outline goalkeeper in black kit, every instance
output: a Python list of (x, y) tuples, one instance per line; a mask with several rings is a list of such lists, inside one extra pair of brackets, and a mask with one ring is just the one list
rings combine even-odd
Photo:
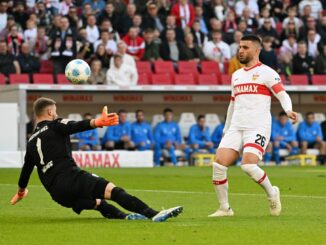
[[(155, 222), (162, 222), (181, 213), (183, 208), (179, 206), (158, 212), (150, 207), (138, 198), (127, 193), (126, 191), (101, 177), (91, 174), (79, 168), (72, 157), (70, 139), (70, 135), (79, 132), (90, 130), (94, 128), (106, 126), (113, 126), (119, 124), (119, 116), (115, 113), (108, 114), (107, 107), (104, 107), (101, 117), (92, 120), (72, 121), (65, 119), (57, 118), (56, 109), (56, 102), (52, 99), (41, 97), (34, 102), (34, 111), (36, 118), (36, 127), (27, 144), (27, 148), (24, 163), (19, 180), (18, 187), (18, 191), (11, 200), (11, 204), (15, 205), (19, 201), (28, 195), (27, 187), (29, 179), (34, 167), (36, 165), (39, 177), (46, 190), (50, 193), (52, 199), (64, 207), (71, 208), (78, 214), (85, 210), (94, 210), (98, 211), (105, 217), (111, 219), (126, 219), (131, 220), (146, 219), (150, 219)], [(124, 208), (132, 213), (128, 214), (109, 204), (104, 200), (110, 200), (114, 201)]]

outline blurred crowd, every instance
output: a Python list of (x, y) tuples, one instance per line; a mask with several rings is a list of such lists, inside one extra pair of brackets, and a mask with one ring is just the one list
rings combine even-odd
[(175, 62), (182, 61), (195, 61), (200, 65), (201, 60), (210, 60), (218, 63), (222, 72), (230, 74), (242, 66), (236, 56), (241, 36), (252, 33), (257, 34), (264, 40), (260, 60), (287, 77), (293, 74), (326, 74), (326, 1), (314, 0), (198, 0), (63, 0), (46, 0), (8, 1), (0, 0), (0, 73), (7, 75), (11, 73), (39, 73), (41, 61), (48, 60), (53, 62), (53, 73), (64, 73), (65, 66), (71, 59), (78, 58), (86, 60), (91, 66), (92, 75), (88, 83), (97, 84), (113, 84), (124, 85), (137, 83), (138, 75), (135, 61), (145, 61), (166, 60)]

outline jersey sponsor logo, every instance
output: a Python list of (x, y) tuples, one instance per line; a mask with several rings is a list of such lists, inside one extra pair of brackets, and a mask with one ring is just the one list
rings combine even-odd
[(29, 142), (39, 135), (39, 134), (44, 132), (44, 131), (48, 130), (48, 126), (45, 126), (43, 127), (32, 135), (29, 139), (28, 142)]
[(118, 153), (100, 153), (94, 152), (96, 153), (83, 153), (73, 152), (73, 157), (75, 161), (79, 167), (100, 167), (115, 168), (119, 168), (120, 166), (120, 154)]
[(60, 122), (64, 124), (66, 124), (70, 121), (73, 121), (69, 119), (62, 119)]
[(260, 74), (254, 74), (252, 77), (253, 82), (254, 81), (258, 79), (259, 75)]
[(264, 85), (258, 84), (249, 83), (245, 84), (241, 84), (234, 86), (235, 97), (236, 96), (244, 94), (259, 94), (264, 95), (271, 96), (271, 94), (268, 88)]

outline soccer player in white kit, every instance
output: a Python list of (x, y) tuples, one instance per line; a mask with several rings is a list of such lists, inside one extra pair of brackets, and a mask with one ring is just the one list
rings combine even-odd
[(215, 162), (213, 164), (213, 183), (220, 206), (221, 207), (209, 217), (233, 216), (234, 212), (230, 207), (228, 199), (228, 186), (227, 171), (228, 167), (238, 159), (242, 150), (242, 156), (241, 167), (244, 172), (260, 185), (262, 186), (266, 193), (268, 198), (271, 215), (278, 216), (281, 212), (280, 192), (278, 187), (272, 185), (266, 174), (257, 164), (262, 158), (269, 141), (271, 132), (271, 114), (270, 110), (272, 93), (280, 102), (282, 107), (294, 124), (297, 120), (297, 113), (292, 111), (292, 103), (290, 97), (285, 91), (278, 73), (271, 68), (263, 64), (259, 60), (259, 55), (261, 48), (261, 42), (260, 38), (254, 35), (247, 35), (241, 39), (239, 47), (239, 60), (245, 66), (232, 74), (231, 88), (232, 92), (230, 104), (228, 109), (223, 138), (216, 152)]

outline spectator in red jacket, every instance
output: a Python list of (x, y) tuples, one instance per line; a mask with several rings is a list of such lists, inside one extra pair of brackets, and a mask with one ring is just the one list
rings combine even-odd
[(193, 5), (186, 0), (178, 0), (178, 3), (174, 4), (174, 5), (171, 10), (171, 15), (177, 16), (176, 17), (176, 24), (184, 29), (187, 27), (191, 28), (192, 25), (195, 19), (195, 11)]
[(133, 27), (131, 27), (128, 33), (123, 39), (127, 46), (127, 53), (133, 57), (136, 61), (142, 59), (144, 53), (145, 45), (144, 39), (139, 36), (137, 28)]

